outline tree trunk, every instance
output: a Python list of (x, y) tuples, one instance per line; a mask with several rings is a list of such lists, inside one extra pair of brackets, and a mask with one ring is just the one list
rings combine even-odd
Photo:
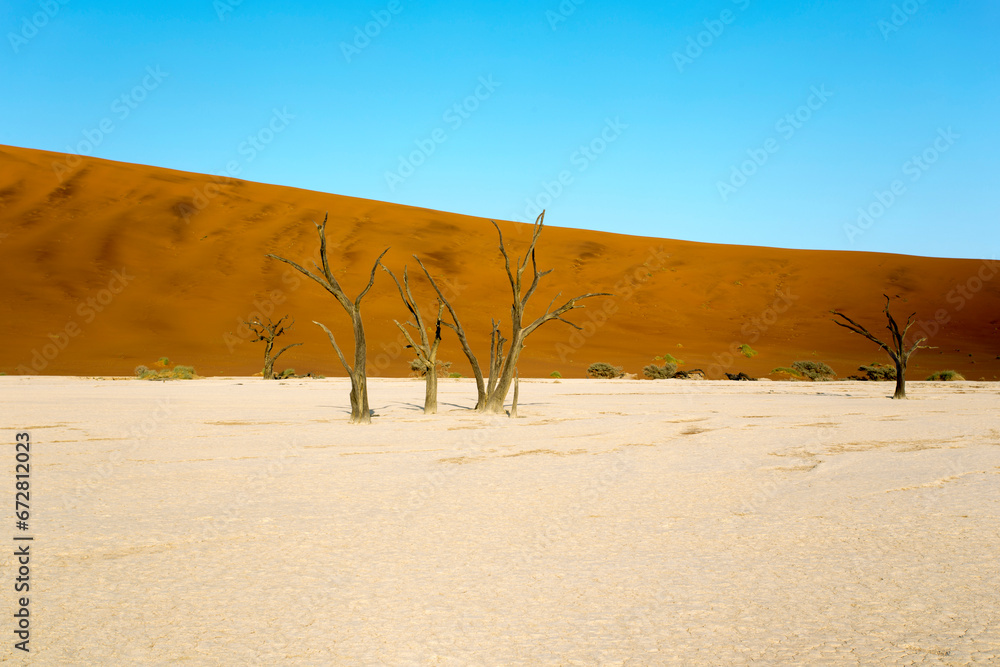
[(906, 399), (905, 388), (905, 383), (906, 361), (901, 359), (895, 359), (896, 371), (896, 384), (893, 399)]
[(359, 306), (355, 306), (351, 314), (355, 341), (355, 362), (351, 376), (352, 380), (351, 403), (352, 408), (351, 423), (357, 423), (366, 424), (371, 423), (371, 413), (369, 408), (366, 375), (366, 340)]
[(437, 379), (436, 367), (428, 371), (426, 376), (424, 414), (437, 414)]
[(484, 411), (491, 414), (504, 414), (504, 404), (505, 398), (510, 389), (516, 369), (519, 356), (523, 348), (523, 332), (516, 332), (512, 340), (499, 377), (493, 389), (489, 394), (485, 406)]
[(512, 419), (517, 417), (517, 406), (519, 394), (519, 378), (517, 374), (515, 374), (514, 383), (514, 391), (512, 401), (512, 406), (509, 415)]
[(273, 370), (274, 360), (271, 355), (271, 353), (273, 346), (273, 339), (269, 340), (265, 340), (264, 367), (262, 373), (262, 378), (265, 380), (273, 379)]

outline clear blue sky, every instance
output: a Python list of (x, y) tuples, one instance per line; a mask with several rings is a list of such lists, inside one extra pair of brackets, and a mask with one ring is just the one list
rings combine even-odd
[(802, 248), (852, 249), (954, 257), (997, 257), (1000, 252), (1000, 5), (994, 0), (956, 0), (624, 2), (545, 0), (498, 3), (382, 1), (343, 3), (208, 0), (149, 3), (72, 0), (7, 0), (0, 9), (4, 38), (0, 50), (0, 143), (210, 173), (232, 170), (245, 179), (496, 218), (527, 219), (530, 200), (547, 206), (549, 224), (702, 241)]

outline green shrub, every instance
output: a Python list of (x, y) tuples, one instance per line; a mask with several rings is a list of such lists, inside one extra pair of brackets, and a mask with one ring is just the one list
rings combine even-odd
[(144, 365), (139, 365), (135, 367), (134, 372), (135, 376), (139, 378), (143, 378), (149, 371), (150, 369)]
[(159, 366), (161, 368), (165, 368), (170, 365), (170, 361), (166, 356), (159, 358), (155, 365)]
[(644, 367), (643, 374), (650, 379), (670, 379), (677, 373), (677, 367), (675, 364), (667, 362), (662, 367), (654, 364), (651, 364)]
[(553, 371), (550, 375), (550, 377), (560, 379), (558, 378), (562, 378), (561, 372), (557, 371)]
[(927, 377), (927, 381), (965, 381), (965, 378), (959, 372), (952, 370), (947, 370), (943, 371), (938, 371)]
[(683, 361), (678, 359), (672, 355), (668, 353), (665, 354), (661, 356), (654, 357), (654, 360), (664, 362), (664, 365), (668, 364), (672, 364), (676, 366), (684, 365)]
[(598, 362), (590, 365), (587, 370), (588, 376), (592, 378), (601, 378), (612, 379), (624, 377), (623, 369), (604, 362)]
[(170, 377), (177, 379), (193, 379), (196, 375), (194, 367), (190, 366), (177, 365), (172, 370)]
[(896, 381), (896, 370), (894, 365), (878, 363), (871, 363), (873, 364), (859, 366), (858, 370), (864, 372), (869, 381)]
[(803, 378), (802, 373), (797, 370), (793, 368), (785, 367), (777, 367), (771, 371), (771, 375), (772, 374), (784, 373), (798, 378)]
[(462, 377), (462, 375), (456, 372), (451, 372), (453, 373), (449, 373), (448, 377), (450, 378), (457, 379)]
[(751, 358), (759, 353), (750, 347), (750, 345), (744, 343), (739, 346), (739, 350), (744, 357)]
[(823, 362), (807, 360), (793, 362), (792, 368), (798, 370), (800, 375), (807, 377), (811, 380), (815, 381), (832, 379), (836, 376), (835, 372), (828, 365)]
[(278, 375), (278, 379), (286, 379), (290, 377), (295, 377), (295, 370), (292, 368), (287, 368)]

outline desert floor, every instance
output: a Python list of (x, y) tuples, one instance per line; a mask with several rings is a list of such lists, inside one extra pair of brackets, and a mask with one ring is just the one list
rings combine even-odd
[[(419, 380), (376, 379), (369, 386), (376, 419), (371, 426), (349, 426), (346, 379), (264, 382), (257, 377), (165, 382), (35, 376), (0, 378), (11, 506), (13, 502), (14, 432), (31, 433), (32, 664), (654, 665), (833, 664), (998, 664), (1000, 654), (1000, 384), (910, 382), (908, 401), (891, 401), (891, 383), (827, 383), (540, 380), (522, 382), (518, 420), (470, 413), (475, 391), (470, 380), (441, 381), (441, 415), (423, 416)], [(14, 558), (10, 548), (4, 562), (4, 659), (12, 657)]]

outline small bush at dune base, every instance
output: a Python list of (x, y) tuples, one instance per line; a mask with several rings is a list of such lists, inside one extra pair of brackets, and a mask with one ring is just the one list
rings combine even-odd
[(677, 371), (677, 366), (675, 364), (667, 362), (662, 367), (652, 364), (645, 366), (642, 373), (649, 379), (669, 379), (674, 377)]
[(559, 371), (553, 371), (550, 375), (550, 377), (558, 379), (563, 377)]
[(292, 368), (288, 368), (283, 371), (279, 374), (277, 376), (278, 379), (286, 379), (295, 376), (295, 370)]
[(864, 365), (858, 367), (858, 370), (865, 373), (865, 377), (860, 379), (865, 379), (869, 381), (896, 381), (896, 370), (894, 365), (883, 364), (879, 363), (874, 363), (866, 366)]
[(788, 367), (777, 367), (771, 371), (771, 374), (782, 375), (787, 375), (795, 379), (805, 379), (801, 372), (796, 369)]
[(927, 377), (927, 381), (965, 381), (965, 378), (959, 372), (952, 370), (946, 370), (942, 371), (938, 371)]
[(739, 346), (739, 350), (742, 355), (748, 358), (752, 358), (752, 357), (757, 355), (758, 353), (750, 347), (750, 345), (744, 343)]
[(450, 373), (449, 373), (448, 377), (453, 379), (457, 379), (462, 377), (462, 375), (458, 373), (454, 372)]
[(792, 368), (797, 370), (799, 374), (808, 378), (814, 381), (828, 380), (833, 379), (836, 375), (832, 368), (823, 362), (805, 360), (793, 362)]
[[(192, 379), (198, 377), (193, 366), (176, 365), (172, 368), (161, 367), (159, 370), (149, 368), (144, 365), (140, 365), (135, 368), (135, 374), (138, 379), (149, 380)], [(166, 365), (170, 362), (166, 357), (162, 357), (154, 366)]]
[(616, 367), (604, 362), (597, 362), (589, 366), (587, 370), (588, 377), (595, 378), (614, 379), (623, 377), (624, 373), (622, 367)]

